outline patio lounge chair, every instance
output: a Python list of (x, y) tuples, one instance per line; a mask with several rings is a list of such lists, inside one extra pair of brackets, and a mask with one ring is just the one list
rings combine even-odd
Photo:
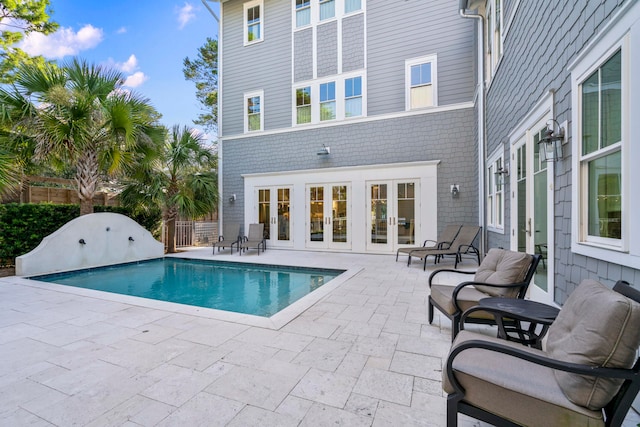
[(480, 255), (478, 249), (473, 244), (480, 231), (481, 227), (477, 226), (462, 226), (452, 243), (448, 247), (438, 248), (430, 248), (414, 250), (409, 253), (408, 265), (410, 265), (412, 256), (424, 260), (423, 270), (426, 270), (426, 264), (429, 256), (434, 256), (436, 264), (443, 256), (455, 256), (455, 263), (454, 268), (457, 268), (458, 263), (462, 261), (462, 255), (471, 253), (477, 260), (480, 265)]
[(261, 246), (264, 253), (266, 249), (266, 243), (264, 237), (264, 223), (260, 223), (256, 224), (249, 224), (249, 231), (248, 235), (239, 240), (237, 244), (238, 246), (238, 251), (241, 256), (243, 250), (245, 251), (248, 249), (257, 249), (259, 254)]
[(240, 227), (238, 223), (225, 223), (223, 226), (223, 234), (219, 236), (218, 241), (213, 243), (213, 254), (215, 254), (215, 249), (218, 248), (218, 253), (221, 248), (231, 247), (232, 244), (238, 241), (239, 237), (239, 231)]
[[(476, 272), (451, 269), (443, 269), (434, 271), (430, 276), (428, 281), (430, 290), (428, 301), (428, 318), (430, 325), (434, 319), (434, 306), (452, 321), (452, 342), (459, 331), (459, 323), (463, 312), (477, 305), (480, 299), (489, 297), (524, 298), (529, 285), (539, 263), (541, 256), (495, 248), (491, 248)], [(445, 272), (470, 275), (474, 274), (473, 280), (460, 283), (456, 286), (434, 283), (434, 279)], [(482, 311), (476, 311), (465, 320), (469, 323), (475, 323), (495, 325), (495, 320), (492, 314)]]
[[(397, 249), (396, 261), (397, 263), (399, 254), (403, 254), (410, 255), (414, 251), (430, 249), (442, 249), (449, 248), (457, 235), (461, 228), (461, 225), (454, 225), (450, 224), (445, 227), (437, 240), (432, 240), (428, 239), (424, 241), (422, 246), (418, 247), (406, 247)], [(411, 260), (411, 256), (408, 257), (407, 265), (410, 265)]]
[(611, 289), (593, 280), (585, 280), (570, 294), (556, 319), (549, 328), (546, 349), (540, 350), (466, 330), (462, 330), (454, 342), (443, 372), (443, 388), (447, 394), (447, 427), (457, 427), (458, 412), (497, 426), (621, 426), (640, 388), (640, 359), (636, 356), (640, 343), (640, 291), (631, 287), (627, 282), (620, 281)]

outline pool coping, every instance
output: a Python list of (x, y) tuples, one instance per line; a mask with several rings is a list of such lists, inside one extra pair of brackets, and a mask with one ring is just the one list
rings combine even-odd
[[(229, 322), (275, 330), (279, 330), (325, 297), (332, 291), (362, 271), (363, 267), (352, 267), (344, 270), (341, 274), (307, 295), (301, 298), (270, 317), (265, 317), (177, 303), (83, 288), (64, 285), (18, 276), (3, 278), (10, 280), (14, 285), (18, 285), (72, 294), (91, 298), (95, 298), (147, 308)], [(198, 257), (185, 257), (183, 253), (164, 256), (187, 259), (204, 260)], [(292, 265), (279, 264), (284, 267), (319, 269), (317, 266)], [(249, 264), (263, 264), (254, 262), (245, 262)], [(268, 265), (279, 266), (272, 262)], [(220, 260), (221, 263), (229, 261)], [(56, 274), (61, 272), (50, 273)]]

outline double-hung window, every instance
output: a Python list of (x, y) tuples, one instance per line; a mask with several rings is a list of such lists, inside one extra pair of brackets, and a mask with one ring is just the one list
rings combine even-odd
[(433, 106), (437, 105), (436, 88), (436, 55), (406, 61), (405, 65), (406, 69), (406, 85), (407, 89), (406, 96), (406, 109), (409, 110)]
[(504, 232), (504, 183), (505, 175), (501, 173), (504, 169), (503, 161), (505, 161), (501, 150), (488, 160), (487, 181), (487, 226), (494, 231)]
[(583, 221), (586, 225), (585, 236), (587, 241), (619, 246), (622, 238), (622, 208), (623, 204), (622, 185), (622, 115), (623, 111), (622, 96), (623, 85), (622, 76), (622, 51), (618, 50), (609, 57), (579, 85), (580, 97), (579, 108), (581, 112), (580, 123), (580, 168), (584, 190), (584, 200), (581, 204)]
[(263, 124), (264, 122), (262, 101), (263, 97), (263, 91), (245, 94), (245, 132), (251, 132), (263, 130)]
[(243, 10), (244, 8), (244, 18), (245, 34), (244, 41), (245, 45), (261, 41), (263, 40), (263, 0), (256, 0), (250, 2), (244, 3)]
[(345, 118), (362, 116), (362, 77), (356, 77), (352, 78), (345, 79)]
[(346, 14), (360, 10), (362, 7), (362, 0), (345, 0), (345, 14)]
[(503, 22), (502, 7), (502, 0), (488, 0), (486, 7), (486, 16), (487, 46), (488, 65), (490, 68), (490, 75), (492, 76), (495, 72), (498, 62), (502, 55)]
[(320, 21), (321, 21), (335, 17), (335, 0), (319, 0), (320, 17)]
[(311, 87), (305, 87), (296, 89), (296, 124), (300, 124), (311, 123), (312, 118), (311, 115), (312, 111), (311, 102)]
[(295, 0), (296, 20), (296, 28), (308, 25), (311, 23), (311, 0)]
[(336, 118), (336, 99), (335, 82), (330, 82), (326, 83), (320, 84), (320, 120), (323, 121), (332, 120)]

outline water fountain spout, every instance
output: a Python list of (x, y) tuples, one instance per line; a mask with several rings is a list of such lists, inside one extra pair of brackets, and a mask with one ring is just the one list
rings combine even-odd
[(78, 243), (82, 245), (85, 245), (86, 243), (84, 239), (80, 239)]
[(133, 237), (129, 236), (128, 240), (132, 242), (134, 242), (135, 241)]

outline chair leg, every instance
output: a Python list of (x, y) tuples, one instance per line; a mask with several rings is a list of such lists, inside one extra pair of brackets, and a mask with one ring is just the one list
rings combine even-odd
[(452, 324), (452, 342), (454, 341), (456, 337), (460, 330), (460, 324), (461, 314), (459, 313), (457, 314), (452, 316), (451, 320)]
[(434, 316), (433, 305), (431, 301), (431, 297), (429, 297), (428, 302), (428, 318), (429, 324), (432, 324)]
[(457, 427), (458, 411), (457, 409), (458, 399), (451, 395), (447, 396), (447, 413), (446, 417), (447, 421), (446, 422), (447, 427)]

